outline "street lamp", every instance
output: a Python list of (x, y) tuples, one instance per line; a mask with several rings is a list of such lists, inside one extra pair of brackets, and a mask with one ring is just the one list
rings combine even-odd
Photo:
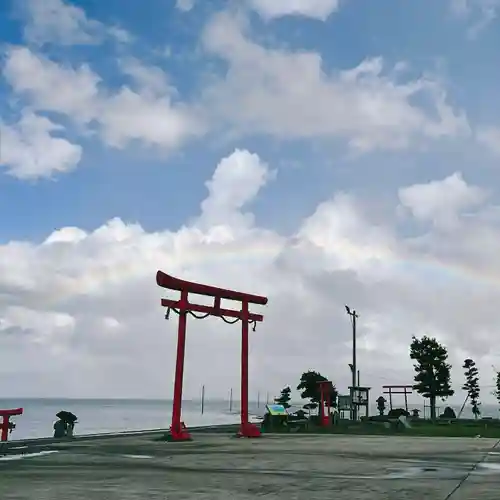
[(355, 388), (357, 386), (356, 375), (357, 371), (356, 368), (356, 319), (359, 317), (355, 310), (351, 310), (349, 306), (345, 305), (346, 313), (351, 317), (352, 323), (352, 364), (349, 364), (352, 374), (352, 388), (350, 392), (351, 398), (351, 416), (352, 420), (357, 420), (356, 409), (354, 404), (354, 400)]

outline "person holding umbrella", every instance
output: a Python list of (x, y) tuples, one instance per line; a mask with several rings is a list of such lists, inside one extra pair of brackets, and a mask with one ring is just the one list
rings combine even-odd
[(56, 416), (58, 419), (54, 424), (54, 438), (73, 437), (74, 426), (77, 421), (77, 416), (72, 413), (64, 410), (57, 413)]

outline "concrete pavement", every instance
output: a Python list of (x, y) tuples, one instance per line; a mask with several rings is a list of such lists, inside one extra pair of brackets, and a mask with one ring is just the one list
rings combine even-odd
[(60, 443), (29, 444), (0, 461), (0, 499), (5, 500), (121, 500), (166, 499), (170, 500), (205, 499), (221, 500), (268, 499), (404, 500), (408, 499), (457, 500), (491, 500), (500, 498), (500, 446), (495, 449), (496, 440), (483, 439), (321, 435), (267, 435), (255, 440), (238, 439), (225, 434), (193, 433), (194, 441), (187, 443), (156, 442), (149, 434), (102, 439), (97, 438)]

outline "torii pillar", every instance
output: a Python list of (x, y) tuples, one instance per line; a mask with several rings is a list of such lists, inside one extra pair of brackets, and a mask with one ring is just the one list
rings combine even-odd
[[(157, 286), (171, 290), (180, 291), (180, 300), (161, 299), (162, 306), (167, 307), (166, 319), (171, 310), (179, 315), (177, 351), (172, 417), (172, 421), (169, 438), (174, 441), (181, 441), (190, 440), (191, 436), (181, 420), (181, 416), (183, 381), (185, 350), (187, 315), (190, 314), (199, 320), (209, 316), (217, 316), (229, 323), (242, 321), (241, 370), (241, 425), (238, 433), (238, 437), (260, 437), (260, 432), (256, 425), (249, 423), (248, 400), (248, 382), (249, 326), (250, 322), (255, 326), (257, 322), (263, 322), (263, 315), (249, 312), (249, 304), (266, 305), (268, 301), (267, 297), (255, 295), (178, 279), (158, 270), (156, 277)], [(190, 303), (188, 299), (189, 293), (212, 297), (214, 301), (212, 306)], [(241, 303), (241, 310), (221, 308), (221, 299), (236, 301)], [(202, 316), (197, 316), (195, 312), (202, 313)], [(226, 320), (233, 317), (234, 321)]]

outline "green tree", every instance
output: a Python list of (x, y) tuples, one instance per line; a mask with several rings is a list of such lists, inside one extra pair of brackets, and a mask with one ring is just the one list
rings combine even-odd
[(439, 418), (444, 419), (457, 419), (455, 411), (451, 407), (447, 406), (439, 417)]
[(463, 367), (466, 381), (462, 387), (463, 390), (467, 391), (468, 397), (470, 399), (472, 412), (476, 420), (481, 413), (480, 408), (481, 403), (479, 401), (480, 391), (479, 382), (479, 378), (478, 369), (475, 363), (472, 359), (465, 359)]
[(495, 389), (493, 392), (493, 394), (497, 400), (500, 406), (500, 372), (496, 372), (495, 383)]
[[(308, 409), (314, 409), (318, 407), (320, 402), (321, 396), (319, 382), (325, 381), (329, 380), (318, 372), (312, 370), (303, 373), (301, 377), (300, 382), (297, 387), (297, 390), (301, 391), (301, 398), (311, 400), (308, 404)], [(334, 407), (336, 405), (338, 393), (334, 385), (333, 386), (333, 390), (330, 396), (330, 406)]]
[(377, 408), (380, 416), (384, 415), (384, 413), (386, 409), (386, 404), (387, 400), (382, 396), (378, 396), (380, 397), (376, 400), (377, 404)]
[(291, 389), (288, 385), (286, 387), (282, 389), (279, 397), (274, 400), (276, 404), (280, 404), (284, 406), (286, 409), (290, 408), (291, 393)]
[(431, 419), (435, 421), (436, 415), (436, 398), (439, 397), (443, 399), (453, 395), (454, 391), (451, 387), (451, 365), (447, 363), (448, 355), (447, 349), (434, 338), (423, 336), (420, 340), (413, 335), (410, 347), (410, 358), (415, 361), (414, 368), (416, 373), (413, 388), (424, 397), (429, 398), (431, 414)]

